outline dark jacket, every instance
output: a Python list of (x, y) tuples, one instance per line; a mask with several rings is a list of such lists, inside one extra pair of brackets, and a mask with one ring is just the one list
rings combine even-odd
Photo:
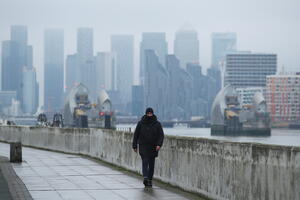
[(156, 116), (154, 114), (152, 117), (148, 117), (144, 115), (137, 125), (134, 134), (133, 142), (132, 146), (134, 150), (135, 149), (139, 146), (139, 152), (141, 156), (150, 157), (157, 157), (158, 155), (158, 151), (156, 151), (156, 146), (160, 146), (161, 147), (163, 145), (164, 133), (161, 125)]

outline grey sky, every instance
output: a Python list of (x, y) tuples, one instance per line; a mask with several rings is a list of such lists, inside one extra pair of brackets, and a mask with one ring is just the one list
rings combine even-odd
[(94, 43), (95, 51), (109, 51), (109, 35), (117, 33), (131, 33), (135, 35), (136, 51), (135, 65), (136, 70), (138, 66), (138, 50), (141, 32), (148, 31), (161, 31), (166, 32), (169, 45), (169, 52), (173, 54), (173, 42), (175, 31), (182, 26), (185, 22), (189, 22), (199, 33), (200, 47), (200, 63), (205, 69), (210, 65), (211, 49), (211, 43), (210, 36), (212, 32), (232, 31), (237, 33), (238, 39), (238, 49), (259, 52), (278, 53), (279, 67), (285, 65), (286, 69), (300, 72), (300, 0), (294, 0), (104, 0), (0, 0), (0, 41), (9, 39), (9, 29), (10, 25), (18, 24), (27, 25), (29, 30), (29, 43), (34, 46), (34, 64), (38, 71), (38, 77), (40, 81), (43, 64), (43, 29), (48, 28), (65, 28), (65, 54), (75, 53), (76, 47), (76, 28), (83, 26), (94, 27)]

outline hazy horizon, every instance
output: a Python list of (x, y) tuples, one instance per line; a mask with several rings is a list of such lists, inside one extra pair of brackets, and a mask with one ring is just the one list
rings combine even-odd
[(219, 1), (189, 0), (184, 1), (174, 0), (166, 0), (162, 1), (156, 0), (149, 1), (141, 0), (129, 0), (120, 2), (116, 0), (105, 1), (95, 0), (29, 0), (25, 1), (9, 0), (1, 0), (0, 5), (0, 41), (9, 39), (10, 25), (26, 25), (28, 29), (28, 43), (34, 47), (34, 66), (37, 70), (42, 94), (43, 90), (42, 74), (43, 70), (43, 40), (44, 30), (50, 28), (63, 28), (65, 33), (65, 56), (76, 52), (76, 32), (78, 27), (90, 27), (94, 29), (94, 52), (105, 51), (110, 51), (110, 34), (133, 34), (135, 38), (135, 83), (137, 83), (137, 75), (139, 64), (139, 44), (142, 32), (166, 32), (169, 49), (169, 53), (173, 54), (173, 42), (176, 31), (187, 22), (197, 30), (200, 43), (200, 63), (204, 70), (210, 66), (211, 60), (211, 32), (237, 32), (237, 50), (250, 50), (254, 52), (273, 53), (278, 54), (278, 71), (284, 65), (286, 70), (293, 71), (300, 71), (300, 14), (297, 10), (300, 6), (300, 0), (288, 0), (284, 1), (276, 0), (246, 0), (242, 1), (236, 0)]

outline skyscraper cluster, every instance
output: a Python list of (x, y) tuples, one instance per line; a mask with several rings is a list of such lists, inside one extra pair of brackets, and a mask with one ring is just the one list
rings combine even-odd
[[(235, 33), (213, 33), (211, 38), (212, 50), (211, 66), (204, 72), (200, 64), (199, 51), (200, 44), (197, 31), (189, 27), (183, 27), (176, 32), (175, 36), (173, 53), (168, 52), (168, 43), (164, 32), (143, 32), (139, 52), (139, 85), (133, 85), (134, 65), (134, 35), (110, 35), (110, 50), (103, 52), (94, 52), (94, 34), (92, 28), (84, 27), (77, 29), (76, 46), (75, 54), (65, 55), (64, 50), (64, 31), (60, 29), (46, 29), (44, 33), (44, 103), (42, 107), (46, 113), (61, 112), (65, 97), (72, 88), (80, 83), (84, 84), (89, 90), (91, 100), (95, 101), (100, 91), (104, 89), (108, 92), (115, 110), (119, 115), (127, 115), (142, 116), (145, 107), (153, 107), (158, 117), (163, 120), (178, 119), (189, 119), (194, 116), (209, 118), (212, 103), (219, 90), (225, 85), (230, 84), (236, 87), (246, 101), (251, 98), (255, 91), (265, 91), (267, 76), (275, 74), (277, 69), (277, 55), (237, 51), (237, 37)], [(37, 112), (39, 88), (36, 78), (36, 72), (33, 66), (33, 47), (27, 44), (27, 26), (11, 26), (11, 40), (2, 42), (2, 65), (1, 88), (0, 96), (1, 100), (0, 109), (2, 113), (27, 114), (31, 115)]]
[(94, 55), (93, 38), (93, 28), (79, 28), (77, 31), (77, 52), (72, 55), (68, 55), (66, 61), (66, 94), (74, 86), (80, 83), (84, 84), (89, 90), (91, 99), (95, 99), (100, 91), (104, 88), (109, 94), (114, 104), (114, 108), (119, 112), (122, 113), (126, 112), (131, 101), (131, 88), (133, 84), (133, 73), (134, 43), (134, 39), (133, 35), (112, 35), (110, 39), (111, 41), (111, 50), (107, 52), (98, 52)]
[[(144, 107), (154, 107), (159, 118), (167, 120), (178, 119), (189, 119), (193, 116), (201, 116), (205, 118), (209, 117), (210, 113), (210, 108), (215, 96), (221, 87), (221, 67), (218, 65), (213, 65), (208, 70), (206, 74), (202, 74), (202, 69), (199, 58), (199, 43), (197, 30), (185, 27), (176, 32), (174, 44), (174, 54), (168, 54), (168, 44), (166, 40), (165, 33), (143, 33), (140, 47), (140, 86), (133, 86), (132, 111), (132, 115), (142, 115)], [(213, 36), (213, 40), (216, 45), (213, 49), (213, 54), (227, 54), (223, 52), (235, 49), (236, 37), (232, 38), (230, 33), (230, 38), (228, 39), (225, 34), (225, 41), (215, 41)], [(226, 48), (219, 47), (217, 43), (234, 43), (234, 45), (228, 44)], [(137, 94), (143, 93), (143, 98), (137, 98)], [(225, 60), (225, 56), (217, 59), (221, 60)]]
[(12, 113), (16, 115), (25, 114), (31, 115), (37, 111), (38, 104), (39, 88), (36, 78), (36, 71), (33, 65), (33, 47), (30, 45), (28, 45), (28, 37), (27, 26), (16, 25), (11, 27), (10, 34), (10, 40), (4, 41), (2, 43), (2, 58), (1, 91), (1, 96), (4, 95), (6, 96), (6, 101), (1, 101), (1, 109), (0, 107), (1, 114), (8, 115)]

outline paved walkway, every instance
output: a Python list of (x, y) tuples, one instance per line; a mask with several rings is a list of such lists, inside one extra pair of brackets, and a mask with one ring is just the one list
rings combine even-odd
[[(7, 182), (3, 175), (1, 168), (0, 166), (0, 199), (3, 200), (12, 200), (11, 194), (10, 194)], [(7, 162), (2, 158), (0, 156), (0, 165), (2, 165), (2, 163)]]
[[(79, 156), (52, 152), (23, 147), (23, 163), (19, 164), (13, 164), (13, 168), (24, 183), (29, 191), (33, 199), (40, 200), (99, 200), (127, 200), (152, 200), (156, 199), (163, 200), (172, 200), (199, 199), (199, 197), (189, 194), (180, 191), (166, 186), (154, 183), (153, 189), (145, 189), (140, 178), (136, 176), (112, 168), (100, 162), (96, 162)], [(0, 143), (0, 156), (4, 156), (8, 157), (9, 149), (9, 144)]]
[(32, 198), (26, 187), (20, 178), (16, 175), (15, 171), (12, 166), (8, 159), (8, 158), (0, 156), (0, 200), (32, 200)]

